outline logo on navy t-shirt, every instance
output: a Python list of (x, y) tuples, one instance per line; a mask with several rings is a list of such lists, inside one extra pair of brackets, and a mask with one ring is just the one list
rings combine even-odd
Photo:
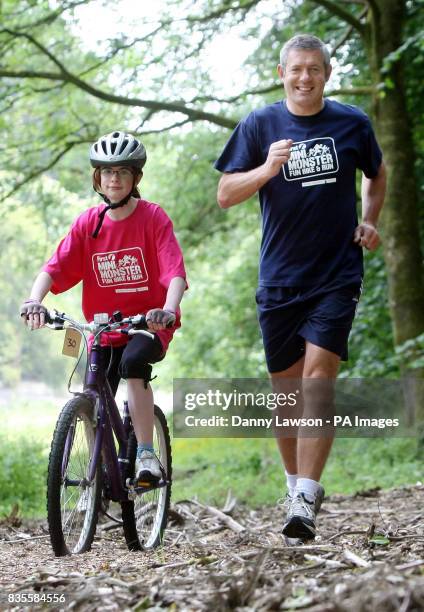
[[(333, 137), (321, 137), (302, 141), (294, 142), (291, 148), (290, 158), (287, 163), (283, 165), (284, 178), (288, 181), (293, 181), (305, 179), (316, 178), (337, 172), (339, 168), (339, 164)], [(337, 178), (333, 178), (316, 181), (309, 181), (301, 186), (306, 186), (314, 184), (321, 184), (327, 182), (335, 182)]]

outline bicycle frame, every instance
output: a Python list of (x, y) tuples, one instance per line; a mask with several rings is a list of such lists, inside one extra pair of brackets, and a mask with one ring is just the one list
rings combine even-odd
[[(69, 323), (81, 332), (85, 330), (94, 333), (94, 340), (89, 354), (84, 383), (83, 395), (97, 408), (95, 412), (96, 428), (93, 450), (89, 465), (87, 477), (77, 482), (67, 480), (69, 484), (86, 487), (94, 480), (100, 460), (107, 474), (108, 496), (112, 501), (125, 501), (134, 497), (135, 493), (141, 493), (170, 484), (168, 480), (162, 479), (159, 483), (145, 487), (140, 486), (134, 487), (133, 481), (125, 482), (126, 468), (129, 462), (127, 455), (129, 437), (132, 430), (132, 426), (127, 404), (125, 401), (123, 417), (121, 416), (107, 378), (107, 371), (105, 361), (105, 348), (101, 344), (102, 333), (118, 328), (122, 325), (143, 325), (144, 315), (137, 315), (124, 320), (118, 312), (113, 315), (120, 315), (114, 322), (96, 321), (90, 324), (81, 324), (71, 319), (63, 313), (51, 310), (48, 314), (48, 323), (53, 325), (53, 329), (63, 329), (65, 321)], [(66, 441), (62, 461), (62, 479), (65, 480), (65, 476), (73, 443), (74, 430), (71, 426)], [(150, 335), (147, 331), (137, 331), (131, 330), (122, 333), (146, 333)], [(116, 450), (114, 435), (118, 443), (118, 454)]]
[(161, 409), (154, 405), (153, 441), (157, 446), (161, 476), (158, 481), (151, 479), (138, 467), (136, 455), (137, 444), (126, 401), (122, 417), (118, 408), (108, 380), (108, 345), (102, 346), (102, 335), (113, 330), (129, 336), (144, 334), (152, 338), (145, 316), (141, 314), (123, 318), (118, 310), (110, 317), (105, 313), (95, 314), (92, 323), (81, 323), (58, 311), (46, 311), (46, 324), (53, 329), (73, 328), (83, 335), (88, 350), (88, 344), (84, 332), (90, 332), (94, 339), (88, 356), (82, 393), (74, 393), (74, 397), (66, 403), (58, 419), (52, 441), (47, 478), (47, 514), (50, 537), (53, 549), (57, 556), (89, 551), (94, 538), (99, 512), (107, 514), (108, 500), (120, 503), (124, 535), (129, 550), (142, 550), (156, 547), (161, 543), (169, 512), (172, 468), (171, 442), (166, 419)]
[[(96, 422), (96, 431), (93, 452), (90, 463), (87, 478), (87, 485), (94, 479), (99, 461), (106, 465), (111, 501), (121, 501), (128, 500), (128, 491), (124, 486), (124, 472), (127, 461), (127, 447), (129, 434), (131, 430), (131, 422), (126, 402), (122, 419), (114, 397), (107, 379), (104, 361), (104, 350), (97, 339), (90, 352), (83, 393), (98, 408), (95, 414)], [(69, 457), (69, 450), (72, 446), (72, 441), (73, 432), (71, 432), (66, 442), (62, 466), (63, 474), (65, 473)], [(115, 434), (119, 447), (117, 454), (113, 433)]]

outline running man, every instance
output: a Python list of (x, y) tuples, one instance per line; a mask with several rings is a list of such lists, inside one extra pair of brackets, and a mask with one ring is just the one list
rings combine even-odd
[[(322, 396), (304, 393), (304, 411), (312, 415), (317, 404), (328, 401), (328, 383), (337, 377), (340, 361), (347, 359), (347, 343), (361, 290), (363, 274), (362, 246), (373, 251), (380, 244), (377, 223), (384, 199), (386, 180), (385, 165), (369, 119), (361, 109), (323, 97), (324, 87), (331, 74), (330, 54), (324, 43), (315, 36), (303, 34), (288, 40), (281, 50), (278, 73), (286, 94), (286, 99), (252, 112), (238, 124), (215, 165), (223, 174), (218, 185), (218, 203), (222, 209), (242, 203), (258, 192), (262, 216), (262, 236), (258, 285), (256, 300), (268, 369), (275, 389), (281, 388), (285, 379), (325, 379)], [(283, 527), (284, 536), (305, 541), (315, 538), (316, 516), (324, 496), (324, 489), (319, 482), (332, 446), (333, 435), (318, 437), (279, 437), (277, 441), (286, 472), (288, 491), (285, 503), (287, 514)], [(356, 169), (362, 170), (362, 221), (358, 223), (355, 193)]]

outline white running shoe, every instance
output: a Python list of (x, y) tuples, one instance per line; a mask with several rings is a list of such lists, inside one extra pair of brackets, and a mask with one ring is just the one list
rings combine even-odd
[(145, 450), (137, 456), (135, 469), (136, 477), (136, 481), (142, 481), (144, 480), (149, 482), (161, 480), (162, 476), (162, 472), (161, 468), (160, 463), (154, 452)]
[[(286, 518), (290, 509), (293, 498), (289, 491), (286, 491), (285, 497), (281, 498), (276, 502), (282, 507), (286, 514)], [(299, 546), (304, 544), (303, 540), (299, 538), (292, 538), (284, 535), (285, 544), (288, 546)]]
[(85, 488), (80, 497), (77, 504), (77, 512), (86, 512), (88, 508), (88, 504), (90, 492), (88, 488)]
[(313, 540), (316, 534), (316, 516), (320, 509), (325, 493), (321, 485), (314, 500), (309, 498), (303, 493), (299, 493), (294, 496), (287, 514), (287, 518), (283, 528), (283, 534), (289, 538), (300, 538), (302, 541)]

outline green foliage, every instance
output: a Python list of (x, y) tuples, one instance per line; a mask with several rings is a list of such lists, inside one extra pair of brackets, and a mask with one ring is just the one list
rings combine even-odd
[[(185, 440), (173, 439), (174, 478), (173, 483), (173, 501), (196, 497), (199, 501), (222, 506), (230, 489), (240, 502), (252, 507), (263, 505), (274, 505), (285, 490), (284, 472), (273, 440), (217, 439)], [(422, 478), (421, 462), (415, 453), (415, 446), (407, 439), (357, 439), (353, 440), (339, 439), (335, 443), (322, 481), (328, 494), (349, 494), (378, 486), (384, 488), (414, 484)], [(12, 438), (0, 434), (0, 489), (1, 493), (0, 514), (8, 514), (17, 502), (24, 516), (45, 517), (45, 486), (48, 455), (48, 445), (23, 434)]]
[(46, 447), (39, 441), (22, 435), (12, 440), (0, 431), (0, 514), (9, 514), (13, 506), (17, 503), (25, 516), (43, 516), (45, 512), (45, 505), (47, 462)]
[[(173, 438), (172, 443), (173, 465), (173, 500), (197, 497), (201, 502), (223, 505), (229, 489), (242, 502), (254, 507), (264, 504), (273, 506), (285, 489), (284, 473), (275, 441), (271, 439), (220, 439), (212, 438), (182, 439)], [(62, 402), (51, 403), (33, 401), (29, 403), (13, 402), (13, 412), (2, 413), (4, 427), (0, 436), (0, 514), (10, 512), (14, 504), (18, 503), (24, 516), (45, 516), (45, 483), (49, 448), (59, 407)], [(370, 438), (350, 439), (336, 438), (324, 476), (323, 482), (328, 494), (337, 493), (347, 494), (377, 486), (384, 488), (412, 484), (422, 479), (422, 461), (413, 438)]]
[[(66, 231), (70, 221), (75, 215), (79, 208), (78, 200), (59, 186), (57, 182), (46, 177), (13, 199), (9, 200), (10, 206), (3, 214), (3, 222), (0, 226), (0, 239), (2, 246), (0, 257), (0, 283), (2, 298), (2, 308), (0, 314), (0, 385), (12, 386), (19, 382), (22, 377), (27, 379), (36, 378), (55, 385), (65, 385), (66, 371), (70, 364), (58, 359), (62, 338), (44, 329), (31, 334), (19, 319), (19, 306), (28, 296), (34, 279), (42, 264), (52, 252), (59, 239)], [(75, 290), (77, 301), (71, 295), (65, 303), (63, 299), (48, 299), (46, 303), (50, 307), (67, 303), (77, 310), (79, 290)], [(50, 364), (55, 360), (55, 367), (45, 367)], [(35, 202), (43, 205), (35, 206)]]
[[(158, 202), (170, 214), (185, 254), (190, 284), (183, 303), (183, 329), (177, 334), (166, 361), (157, 368), (169, 385), (173, 376), (259, 376), (266, 372), (256, 317), (254, 297), (260, 232), (257, 200), (224, 212), (216, 204), (216, 188), (219, 176), (211, 167), (228, 136), (229, 131), (211, 123), (188, 123), (186, 114), (171, 112), (160, 105), (174, 100), (192, 109), (205, 110), (235, 121), (253, 108), (281, 97), (280, 88), (252, 96), (244, 91), (271, 88), (277, 81), (275, 68), (282, 43), (298, 31), (311, 31), (337, 49), (335, 56), (341, 68), (337, 77), (341, 87), (369, 84), (370, 75), (363, 44), (355, 31), (339, 46), (347, 25), (317, 2), (292, 0), (275, 9), (274, 2), (171, 1), (151, 8), (153, 12), (138, 19), (134, 30), (118, 4), (105, 3), (104, 12), (113, 11), (114, 32), (96, 45), (91, 34), (83, 40), (80, 35), (81, 16), (94, 14), (79, 12), (78, 2), (57, 3), (22, 0), (2, 2), (3, 29), (0, 35), (3, 69), (61, 73), (61, 65), (85, 85), (102, 90), (105, 100), (61, 79), (4, 77), (0, 83), (1, 100), (0, 119), (5, 146), (0, 150), (1, 165), (9, 172), (0, 189), (3, 196), (44, 169), (51, 180), (29, 181), (7, 200), (7, 221), (0, 230), (4, 248), (0, 284), (8, 289), (2, 320), (1, 379), (5, 385), (18, 382), (24, 369), (26, 376), (48, 377), (64, 384), (63, 363), (46, 369), (46, 364), (57, 363), (59, 339), (44, 331), (33, 341), (14, 318), (18, 305), (30, 287), (33, 276), (65, 232), (72, 218), (94, 201), (87, 159), (88, 146), (97, 136), (119, 126), (141, 134), (149, 152), (141, 188), (143, 197)], [(415, 366), (422, 357), (408, 346), (395, 356), (387, 300), (387, 284), (382, 256), (373, 254), (367, 261), (366, 284), (352, 335), (350, 363), (344, 366), (343, 376), (397, 376), (399, 358), (411, 357)], [(417, 151), (424, 151), (421, 115), (423, 101), (421, 16), (422, 0), (407, 2), (406, 30), (402, 46), (386, 59), (386, 67), (403, 58), (406, 70), (406, 89)], [(250, 55), (234, 76), (234, 89), (222, 91), (208, 69), (209, 54), (217, 52), (212, 43), (228, 32), (250, 43)], [(79, 313), (78, 291), (69, 297), (48, 297), (49, 306), (65, 304), (70, 312)], [(157, 109), (130, 105), (135, 97), (159, 103)], [(367, 107), (368, 99), (350, 96), (344, 100)], [(353, 2), (345, 8), (357, 17), (363, 8)], [(423, 161), (421, 152), (415, 161), (421, 185)], [(87, 0), (82, 10), (91, 12), (97, 3)], [(111, 95), (122, 95), (122, 105), (107, 99)], [(422, 227), (424, 223), (423, 189), (420, 202)], [(182, 127), (162, 131), (174, 122)]]
[(349, 362), (342, 364), (341, 376), (354, 378), (365, 377), (396, 377), (400, 374), (393, 349), (393, 338), (390, 318), (387, 305), (387, 277), (381, 250), (375, 253), (365, 255), (365, 279), (363, 291), (349, 340)]
[[(202, 501), (223, 506), (229, 489), (242, 502), (254, 507), (264, 504), (273, 506), (285, 490), (285, 478), (274, 440), (242, 439), (173, 439), (175, 469), (173, 487), (173, 500), (190, 498), (196, 496)], [(389, 488), (406, 484), (414, 484), (422, 478), (422, 466), (414, 443), (409, 439), (396, 438), (390, 439), (336, 439), (323, 479), (323, 483), (329, 495), (336, 493), (349, 494), (375, 487)]]
[(413, 370), (416, 369), (424, 368), (424, 333), (416, 337), (408, 340), (396, 347), (396, 357), (399, 363), (406, 363), (409, 369)]

